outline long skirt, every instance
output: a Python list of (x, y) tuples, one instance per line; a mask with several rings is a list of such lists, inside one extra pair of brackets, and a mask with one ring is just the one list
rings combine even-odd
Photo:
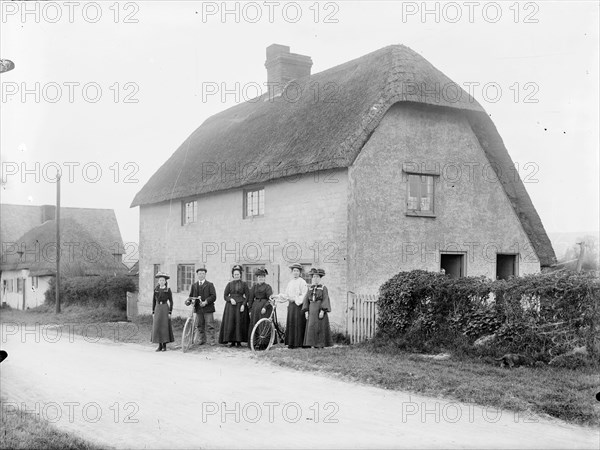
[(153, 324), (151, 336), (151, 343), (167, 343), (174, 342), (174, 336), (171, 321), (168, 315), (169, 313), (169, 305), (165, 303), (166, 304), (157, 304), (155, 308), (155, 312), (153, 316)]
[(247, 342), (249, 333), (248, 330), (249, 315), (247, 305), (245, 307), (243, 312), (239, 311), (244, 302), (236, 299), (237, 303), (233, 305), (228, 301), (226, 302), (219, 334), (219, 343), (223, 344), (231, 342)]
[(304, 346), (317, 347), (325, 347), (332, 346), (332, 341), (328, 316), (326, 311), (323, 318), (319, 320), (319, 315), (321, 308), (321, 301), (309, 302), (309, 313), (306, 328), (304, 342)]
[[(271, 315), (272, 307), (268, 300), (269, 299), (255, 299), (252, 305), (250, 313), (250, 318), (248, 328), (248, 342), (250, 345), (251, 338), (251, 334), (255, 324), (262, 318), (267, 318)], [(265, 314), (261, 314), (261, 310), (264, 306), (265, 310)]]
[(294, 302), (289, 302), (287, 316), (285, 338), (285, 344), (292, 347), (302, 347), (303, 345), (306, 326), (306, 321), (304, 313), (301, 306), (296, 305)]

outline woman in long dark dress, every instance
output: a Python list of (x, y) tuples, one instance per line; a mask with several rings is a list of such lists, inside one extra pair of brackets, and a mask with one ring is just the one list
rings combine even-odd
[(307, 290), (307, 284), (304, 279), (300, 277), (301, 272), (303, 268), (301, 264), (296, 263), (290, 266), (293, 277), (289, 282), (283, 295), (288, 302), (285, 338), (285, 344), (290, 348), (302, 347), (306, 328), (306, 321), (304, 313), (302, 311), (302, 306)]
[(172, 292), (168, 286), (167, 281), (170, 277), (166, 274), (162, 272), (158, 272), (154, 278), (158, 278), (158, 284), (154, 291), (152, 307), (153, 320), (153, 324), (151, 336), (151, 342), (160, 344), (155, 351), (166, 351), (166, 343), (174, 342), (174, 336), (171, 321), (171, 315), (173, 307), (173, 303)]
[(246, 342), (248, 338), (248, 325), (249, 317), (247, 305), (249, 294), (249, 288), (247, 283), (241, 280), (242, 268), (239, 264), (232, 268), (232, 274), (233, 280), (228, 283), (224, 292), (224, 298), (226, 303), (223, 315), (219, 336), (219, 343), (222, 344), (230, 343), (230, 347), (241, 346), (241, 342)]
[(332, 341), (328, 315), (331, 309), (327, 288), (321, 284), (321, 278), (325, 276), (325, 271), (322, 269), (311, 269), (312, 283), (307, 292), (303, 302), (302, 311), (304, 311), (307, 322), (304, 340), (304, 346), (321, 348), (331, 346)]
[(257, 283), (250, 288), (248, 300), (248, 307), (250, 311), (250, 319), (248, 329), (248, 343), (250, 346), (251, 338), (251, 334), (255, 324), (262, 318), (269, 317), (272, 309), (272, 307), (269, 301), (273, 293), (271, 286), (265, 282), (265, 278), (268, 273), (267, 269), (258, 269), (254, 272), (257, 277)]

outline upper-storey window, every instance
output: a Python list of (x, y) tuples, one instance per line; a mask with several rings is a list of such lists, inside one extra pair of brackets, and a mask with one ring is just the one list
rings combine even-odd
[(259, 217), (264, 215), (265, 207), (265, 194), (264, 187), (259, 188), (244, 190), (244, 218)]

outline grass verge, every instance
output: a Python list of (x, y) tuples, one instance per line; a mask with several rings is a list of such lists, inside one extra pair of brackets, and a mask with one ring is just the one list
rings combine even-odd
[(336, 347), (321, 350), (305, 349), (274, 351), (261, 355), (262, 359), (284, 367), (333, 374), (338, 378), (359, 382), (387, 389), (409, 391), (429, 396), (447, 398), (469, 403), (521, 412), (548, 416), (577, 424), (598, 426), (600, 420), (600, 404), (594, 399), (600, 385), (600, 375), (597, 369), (590, 368), (573, 370), (564, 368), (542, 367), (521, 367), (513, 369), (504, 369), (480, 360), (466, 357), (443, 360), (426, 359), (419, 355), (400, 351), (391, 345), (371, 343)]
[(95, 450), (103, 448), (82, 439), (72, 434), (58, 430), (53, 425), (34, 414), (15, 409), (14, 403), (9, 403), (4, 397), (0, 401), (0, 449), (37, 449), (84, 449)]

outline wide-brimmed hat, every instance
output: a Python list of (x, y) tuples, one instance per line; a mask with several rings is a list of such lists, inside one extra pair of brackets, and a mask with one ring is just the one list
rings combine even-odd
[(232, 276), (234, 271), (239, 271), (241, 275), (243, 273), (243, 269), (241, 265), (234, 265), (231, 270)]
[(299, 269), (301, 271), (303, 270), (303, 266), (299, 263), (295, 263), (289, 266), (290, 270), (297, 269)]
[(266, 268), (257, 268), (254, 273), (256, 277), (260, 276), (264, 276), (268, 275), (268, 272)]
[(323, 269), (317, 268), (312, 268), (309, 273), (309, 275), (317, 275), (321, 277), (321, 278), (325, 276), (325, 272)]
[(205, 265), (202, 265), (196, 269), (195, 273), (198, 273), (200, 271), (205, 271), (203, 272), (207, 273), (207, 270)]
[(155, 276), (155, 278), (165, 278), (165, 280), (171, 279), (169, 278), (171, 277), (167, 274), (161, 271), (159, 271)]

